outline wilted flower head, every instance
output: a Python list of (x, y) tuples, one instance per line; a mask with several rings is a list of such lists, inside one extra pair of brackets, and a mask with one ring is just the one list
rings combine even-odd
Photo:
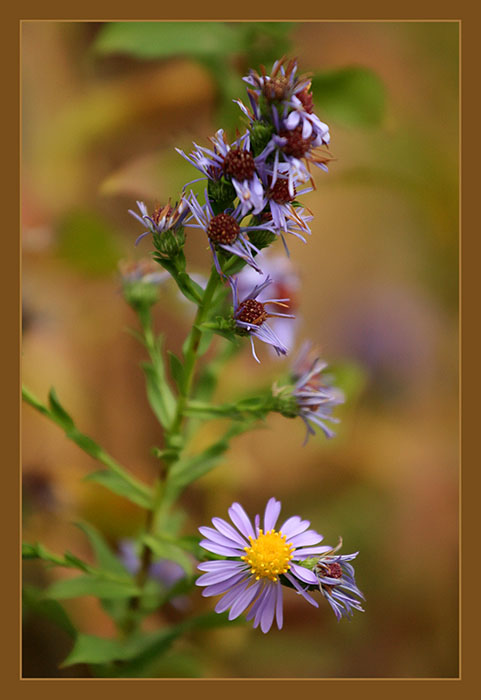
[(247, 76), (242, 79), (249, 85), (248, 93), (252, 108), (260, 113), (262, 106), (261, 99), (272, 107), (272, 114), (277, 111), (276, 107), (281, 103), (288, 103), (293, 97), (309, 88), (310, 80), (308, 76), (296, 76), (297, 70), (297, 59), (287, 61), (285, 57), (274, 63), (271, 73), (267, 76), (265, 67), (261, 66), (260, 74), (252, 68)]
[(290, 517), (276, 530), (276, 525), (281, 509), (281, 503), (272, 497), (266, 505), (262, 529), (259, 514), (253, 524), (240, 504), (233, 503), (228, 512), (233, 526), (221, 518), (212, 518), (213, 527), (198, 528), (204, 538), (199, 545), (208, 551), (228, 558), (221, 561), (210, 561), (199, 564), (198, 568), (205, 573), (197, 579), (197, 585), (205, 587), (203, 596), (223, 595), (214, 610), (219, 613), (229, 609), (229, 619), (235, 619), (251, 606), (246, 618), (254, 621), (254, 629), (260, 625), (262, 632), (267, 633), (271, 627), (275, 617), (279, 630), (283, 624), (283, 608), (282, 577), (313, 606), (318, 607), (318, 603), (305, 591), (306, 585), (315, 585), (319, 582), (315, 573), (297, 563), (309, 557), (323, 554), (332, 548), (318, 545), (324, 537), (313, 530), (308, 530), (310, 523), (297, 516)]
[(141, 239), (150, 234), (156, 234), (160, 235), (168, 231), (179, 229), (188, 212), (187, 202), (183, 198), (173, 208), (170, 203), (163, 206), (157, 206), (150, 216), (146, 206), (141, 200), (136, 202), (140, 211), (140, 215), (129, 209), (129, 213), (137, 219), (142, 225), (148, 229), (137, 238), (135, 245), (137, 245)]
[(333, 437), (334, 433), (326, 424), (326, 420), (337, 424), (338, 420), (331, 415), (334, 407), (344, 402), (344, 395), (339, 389), (322, 383), (320, 376), (327, 364), (316, 357), (309, 369), (298, 378), (295, 384), (293, 393), (299, 408), (299, 414), (305, 423), (307, 430), (306, 440), (309, 434), (316, 434), (312, 425), (320, 427), (327, 437)]
[(334, 612), (338, 621), (344, 616), (351, 616), (355, 610), (364, 612), (360, 601), (365, 597), (356, 585), (354, 568), (349, 562), (357, 557), (358, 552), (346, 555), (336, 555), (337, 550), (343, 545), (341, 538), (338, 546), (330, 551), (321, 555), (313, 569), (317, 577), (320, 591), (328, 601)]
[(193, 219), (189, 219), (189, 225), (194, 228), (201, 228), (207, 235), (214, 259), (215, 266), (219, 273), (223, 275), (217, 253), (218, 249), (239, 257), (260, 273), (261, 269), (256, 262), (254, 256), (259, 253), (259, 249), (250, 242), (247, 233), (258, 230), (271, 230), (273, 223), (261, 224), (254, 226), (241, 226), (240, 223), (244, 216), (240, 205), (233, 210), (227, 210), (215, 215), (206, 190), (205, 195), (206, 204), (201, 206), (192, 191), (188, 200), (188, 205), (197, 224), (190, 223)]
[[(286, 311), (296, 317), (275, 316), (268, 322), (273, 331), (285, 347), (290, 351), (294, 345), (299, 320), (297, 315), (299, 286), (300, 282), (297, 270), (290, 260), (283, 255), (271, 255), (262, 251), (256, 260), (265, 274), (271, 278), (270, 295), (275, 298), (282, 298), (287, 300), (283, 304)], [(237, 276), (237, 293), (239, 298), (245, 298), (256, 284), (257, 275), (252, 268), (245, 266)]]
[(335, 423), (340, 422), (332, 414), (333, 409), (338, 405), (344, 402), (344, 396), (342, 391), (330, 385), (326, 379), (322, 381), (320, 375), (327, 365), (318, 358), (313, 360), (309, 359), (310, 344), (306, 342), (293, 365), (291, 382), (281, 386), (275, 385), (273, 389), (273, 395), (276, 400), (276, 411), (289, 418), (300, 416), (306, 425), (307, 430), (304, 445), (310, 436), (316, 433), (314, 427), (320, 427), (328, 438), (333, 437), (335, 433), (326, 425), (326, 421)]
[(223, 176), (231, 182), (236, 195), (239, 199), (241, 211), (243, 215), (251, 211), (255, 214), (260, 212), (264, 206), (264, 192), (262, 184), (256, 171), (256, 161), (250, 149), (250, 140), (248, 131), (232, 144), (228, 144), (224, 130), (219, 128), (214, 137), (210, 139), (214, 147), (210, 149), (196, 145), (196, 150), (188, 156), (181, 149), (175, 149), (179, 153), (210, 180), (217, 183)]
[(233, 294), (234, 318), (238, 333), (242, 335), (249, 335), (254, 359), (260, 362), (255, 352), (253, 338), (255, 337), (273, 347), (277, 354), (287, 355), (288, 349), (272, 329), (266, 322), (270, 317), (294, 318), (293, 314), (269, 311), (265, 306), (272, 304), (286, 308), (289, 298), (273, 298), (261, 300), (257, 298), (273, 281), (268, 275), (263, 283), (255, 286), (240, 299), (238, 292), (238, 280), (231, 277), (229, 279)]

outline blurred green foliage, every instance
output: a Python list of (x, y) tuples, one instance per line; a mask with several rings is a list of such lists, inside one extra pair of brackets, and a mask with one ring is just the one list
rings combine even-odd
[[(190, 57), (198, 61), (208, 69), (215, 83), (220, 100), (218, 117), (225, 127), (234, 127), (239, 113), (231, 102), (240, 95), (240, 72), (250, 68), (258, 69), (264, 64), (269, 72), (271, 63), (292, 50), (292, 32), (296, 25), (288, 22), (242, 22), (234, 23), (212, 22), (114, 22), (106, 24), (99, 33), (93, 48), (98, 55), (124, 54), (141, 60), (150, 59), (163, 59), (179, 56)], [(349, 67), (334, 71), (318, 72), (313, 76), (313, 91), (322, 114), (350, 126), (377, 126), (381, 124), (385, 113), (386, 101), (386, 91), (382, 81), (374, 71), (361, 67)], [(241, 65), (236, 65), (236, 59), (242, 58)]]
[(381, 125), (385, 116), (387, 98), (385, 86), (378, 74), (371, 70), (361, 67), (348, 67), (325, 72), (317, 72), (312, 79), (312, 89), (318, 111), (325, 117), (353, 127), (375, 127)]
[(100, 276), (110, 273), (117, 269), (118, 262), (122, 255), (122, 251), (117, 234), (111, 225), (95, 212), (78, 210), (67, 213), (58, 226), (57, 252), (58, 256), (78, 271), (85, 275)]

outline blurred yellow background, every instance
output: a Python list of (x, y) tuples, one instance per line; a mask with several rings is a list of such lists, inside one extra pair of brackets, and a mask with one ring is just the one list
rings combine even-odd
[[(143, 351), (125, 329), (136, 321), (120, 294), (117, 261), (138, 259), (149, 254), (148, 240), (133, 248), (139, 225), (126, 213), (140, 197), (149, 204), (177, 198), (182, 184), (198, 175), (173, 149), (190, 150), (192, 140), (204, 146), (216, 129), (227, 124), (232, 136), (237, 112), (230, 97), (246, 98), (241, 75), (284, 41), (289, 55), (298, 57), (300, 73), (365, 68), (367, 79), (356, 86), (346, 80), (317, 96), (316, 113), (330, 125), (333, 160), (327, 173), (315, 172), (317, 189), (303, 199), (314, 215), (309, 244), (291, 243), (291, 260), (302, 278), (299, 294), (300, 334), (318, 344), (326, 361), (350, 367), (350, 379), (337, 437), (328, 442), (320, 434), (303, 449), (303, 423), (272, 414), (265, 429), (237, 438), (224, 463), (188, 490), (181, 502), (186, 514), (185, 532), (192, 532), (238, 499), (253, 516), (272, 494), (282, 500), (284, 516), (299, 513), (333, 545), (342, 534), (345, 553), (359, 550), (356, 581), (366, 597), (365, 613), (338, 624), (327, 603), (315, 610), (287, 590), (284, 629), (264, 635), (246, 625), (209, 632), (200, 647), (194, 637), (181, 643), (151, 671), (158, 676), (259, 677), (455, 677), (458, 671), (458, 24), (454, 22), (312, 22), (283, 27), (253, 26), (250, 49), (225, 56), (226, 76), (217, 64), (185, 53), (157, 58), (102, 52), (102, 23), (23, 22), (22, 41), (23, 157), (22, 161), (23, 283), (23, 381), (43, 399), (52, 385), (79, 426), (140, 477), (151, 482), (157, 466), (149, 448), (163, 443), (160, 429), (146, 402), (140, 363)], [(81, 478), (96, 466), (55, 428), (28, 406), (23, 408), (24, 538), (41, 541), (55, 551), (90, 556), (84, 537), (71, 523), (85, 518), (95, 524), (114, 546), (142, 527), (142, 513), (128, 502)], [(86, 675), (86, 667), (57, 668), (71, 646), (67, 637), (42, 618), (29, 613), (24, 626), (24, 676)], [(273, 380), (289, 365), (264, 354), (259, 368), (247, 348), (227, 366), (218, 393), (225, 398)], [(166, 333), (168, 347), (179, 352), (192, 313), (169, 284), (155, 313), (156, 329)], [(65, 608), (85, 633), (113, 635), (112, 623), (93, 598), (66, 601)], [(206, 273), (209, 257), (201, 233), (191, 230), (186, 248), (191, 271)], [(27, 581), (43, 586), (63, 572), (29, 564), (24, 567)], [(212, 609), (213, 603), (194, 591), (190, 610)], [(198, 440), (206, 441), (218, 432), (215, 423), (204, 428)], [(153, 629), (163, 623), (160, 614), (147, 621)]]

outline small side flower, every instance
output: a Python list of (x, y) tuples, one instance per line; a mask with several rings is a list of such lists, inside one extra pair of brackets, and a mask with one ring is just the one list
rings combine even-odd
[(355, 610), (364, 612), (361, 601), (365, 600), (363, 593), (357, 587), (354, 568), (350, 562), (357, 557), (358, 552), (344, 555), (336, 554), (337, 550), (342, 546), (342, 538), (337, 547), (322, 555), (313, 569), (318, 579), (319, 589), (331, 606), (339, 622), (344, 617), (352, 616)]
[(278, 298), (259, 300), (258, 297), (273, 281), (268, 275), (262, 284), (257, 285), (240, 300), (238, 293), (238, 280), (232, 277), (228, 278), (232, 290), (234, 311), (233, 316), (239, 335), (248, 335), (250, 338), (253, 356), (256, 361), (261, 362), (256, 354), (254, 344), (254, 337), (273, 347), (277, 355), (287, 355), (288, 349), (273, 330), (266, 322), (268, 318), (275, 317), (294, 319), (294, 315), (266, 309), (266, 305), (274, 305), (287, 308), (288, 298)]
[(331, 385), (326, 378), (320, 377), (327, 364), (316, 357), (312, 362), (308, 363), (308, 343), (302, 349), (292, 368), (291, 382), (280, 386), (274, 385), (273, 394), (276, 400), (276, 411), (289, 418), (301, 417), (306, 426), (306, 432), (305, 445), (310, 435), (315, 435), (315, 428), (320, 428), (329, 439), (336, 435), (326, 422), (336, 423), (340, 421), (332, 415), (333, 409), (344, 402), (344, 395), (341, 390)]
[[(206, 204), (201, 206), (192, 191), (187, 202), (193, 216), (189, 220), (189, 227), (202, 229), (207, 235), (214, 259), (214, 263), (219, 274), (223, 275), (218, 255), (219, 251), (232, 255), (237, 255), (260, 274), (261, 270), (254, 257), (260, 252), (258, 248), (250, 242), (248, 235), (251, 231), (265, 230), (270, 231), (273, 223), (261, 224), (254, 226), (241, 226), (243, 216), (241, 204), (234, 208), (215, 215), (206, 190), (205, 195)], [(197, 223), (191, 223), (193, 219)]]

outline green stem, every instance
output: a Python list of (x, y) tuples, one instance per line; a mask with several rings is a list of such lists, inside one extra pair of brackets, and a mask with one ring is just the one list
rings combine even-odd
[[(198, 308), (194, 323), (187, 340), (185, 352), (183, 391), (178, 395), (175, 416), (168, 435), (169, 442), (180, 433), (185, 407), (189, 398), (195, 373), (195, 369), (202, 332), (199, 326), (205, 319), (209, 311), (211, 302), (220, 281), (218, 273), (213, 269), (203, 296)], [(145, 530), (146, 534), (152, 534), (156, 532), (168, 506), (164, 499), (164, 480), (160, 477), (157, 482), (152, 510), (147, 513)], [(152, 359), (157, 350), (151, 320), (150, 309), (138, 314), (144, 333), (145, 345)], [(141, 553), (141, 564), (136, 579), (137, 586), (142, 591), (147, 581), (148, 573), (152, 560), (152, 551), (148, 545), (144, 544)], [(131, 634), (138, 626), (139, 620), (137, 613), (143, 593), (131, 598), (129, 604), (129, 616), (124, 629), (127, 634)], [(166, 459), (169, 468), (175, 462)]]
[(198, 307), (197, 313), (190, 333), (187, 340), (187, 345), (184, 354), (184, 376), (183, 391), (178, 397), (176, 413), (171, 427), (170, 434), (173, 437), (179, 433), (182, 423), (185, 407), (191, 393), (199, 347), (203, 332), (200, 328), (200, 326), (208, 314), (211, 301), (220, 282), (219, 274), (213, 268), (201, 302)]

